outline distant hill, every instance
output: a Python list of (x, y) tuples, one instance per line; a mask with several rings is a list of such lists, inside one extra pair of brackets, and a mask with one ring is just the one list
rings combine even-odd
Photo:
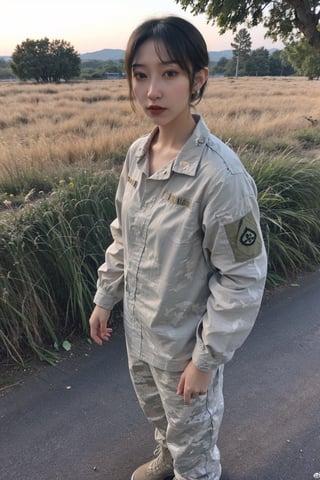
[[(97, 51), (85, 53), (80, 55), (81, 61), (93, 60), (97, 60), (106, 61), (111, 60), (116, 61), (124, 59), (125, 51), (120, 49), (105, 49)], [(224, 50), (220, 51), (209, 51), (209, 55), (210, 61), (216, 62), (223, 57), (230, 59), (232, 58), (233, 52), (232, 50)], [(10, 56), (1, 56), (0, 54), (0, 58), (3, 58), (7, 61), (12, 59)], [(273, 48), (268, 50), (270, 54), (271, 54), (278, 49)]]
[[(111, 60), (116, 61), (124, 59), (125, 51), (118, 49), (105, 49), (97, 51), (85, 53), (80, 55), (81, 61), (93, 60), (97, 60), (106, 61)], [(232, 58), (232, 50), (224, 50), (222, 51), (213, 51), (209, 52), (209, 57), (211, 61), (218, 61), (220, 58), (225, 57), (228, 59)]]
[(111, 60), (116, 61), (124, 59), (125, 50), (115, 49), (104, 49), (98, 51), (85, 53), (80, 55), (80, 57), (82, 61), (93, 60), (97, 60), (106, 61)]
[(209, 51), (209, 57), (210, 61), (215, 62), (219, 61), (222, 57), (224, 57), (228, 59), (231, 59), (233, 55), (233, 51), (231, 50), (224, 50), (222, 51)]

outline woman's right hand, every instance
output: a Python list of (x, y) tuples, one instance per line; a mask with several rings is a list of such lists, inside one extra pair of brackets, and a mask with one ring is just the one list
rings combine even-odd
[(91, 315), (89, 320), (90, 330), (90, 335), (94, 342), (101, 346), (103, 343), (103, 341), (108, 341), (110, 338), (112, 332), (112, 328), (108, 328), (107, 325), (110, 315), (110, 311), (101, 307), (96, 305)]

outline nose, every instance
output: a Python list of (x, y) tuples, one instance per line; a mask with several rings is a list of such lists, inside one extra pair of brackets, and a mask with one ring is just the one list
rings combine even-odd
[(152, 100), (156, 99), (161, 97), (161, 88), (159, 80), (153, 77), (154, 78), (150, 78), (150, 81), (148, 89), (148, 98), (150, 98)]

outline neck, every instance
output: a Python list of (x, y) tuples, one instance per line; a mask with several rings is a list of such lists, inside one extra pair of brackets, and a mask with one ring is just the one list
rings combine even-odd
[(159, 126), (158, 134), (155, 142), (160, 149), (164, 147), (167, 149), (177, 150), (181, 149), (188, 139), (194, 130), (195, 124), (193, 117), (190, 114), (187, 118), (183, 119), (175, 124), (175, 126), (171, 125)]

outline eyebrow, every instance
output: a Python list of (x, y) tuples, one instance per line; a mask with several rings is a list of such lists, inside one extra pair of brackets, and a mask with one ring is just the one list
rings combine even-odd
[[(173, 60), (168, 60), (170, 61), (161, 61), (160, 65), (173, 65), (171, 64), (179, 65), (177, 61)], [(144, 64), (134, 63), (133, 65), (132, 63), (132, 68), (137, 68), (146, 67), (146, 65)]]

